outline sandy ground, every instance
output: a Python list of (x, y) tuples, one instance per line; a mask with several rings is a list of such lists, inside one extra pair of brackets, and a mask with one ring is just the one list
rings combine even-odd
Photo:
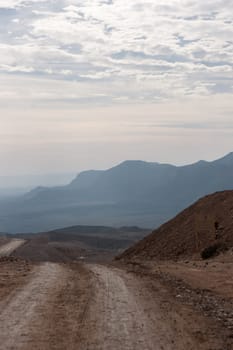
[[(166, 263), (149, 266), (131, 265), (112, 265), (69, 263), (30, 263), (18, 258), (6, 257), (0, 259), (0, 350), (56, 350), (169, 350), (233, 350), (233, 312), (230, 283), (227, 293), (220, 293), (221, 270), (229, 278), (228, 282), (231, 282), (232, 265), (218, 262), (216, 265), (193, 262), (176, 264)], [(215, 290), (212, 283), (217, 279)]]

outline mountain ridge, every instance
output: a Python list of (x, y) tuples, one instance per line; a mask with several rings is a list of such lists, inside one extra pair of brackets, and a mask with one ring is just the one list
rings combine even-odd
[(172, 217), (180, 211), (203, 196), (214, 192), (233, 189), (233, 151), (225, 156), (211, 162), (201, 161), (189, 165), (179, 166), (161, 163), (138, 161), (126, 161), (106, 170), (91, 170), (80, 173), (72, 182), (65, 186), (45, 188), (39, 187), (14, 201), (0, 201), (0, 231), (23, 231), (27, 232), (45, 230), (50, 230), (54, 228), (76, 225), (106, 225), (114, 226), (135, 225), (147, 227), (156, 227)]
[(229, 162), (227, 161), (233, 161), (233, 152), (229, 152), (229, 153), (222, 157), (212, 161), (200, 160), (196, 162), (188, 164), (182, 165), (177, 165), (166, 163), (155, 162), (151, 162), (140, 160), (126, 160), (108, 169), (104, 170), (97, 170), (93, 169), (89, 170), (85, 170), (77, 174), (77, 175), (68, 185), (52, 187), (38, 186), (30, 191), (28, 193), (35, 191), (36, 189), (45, 190), (52, 188), (59, 188), (61, 189), (69, 187), (83, 187), (76, 184), (83, 180), (84, 177), (89, 178), (89, 181), (86, 181), (86, 183), (92, 185), (93, 181), (90, 180), (97, 180), (99, 176), (107, 172), (107, 173), (115, 171), (115, 170), (127, 168), (128, 166), (132, 166), (143, 165), (149, 168), (162, 167), (168, 167), (176, 169), (188, 168), (189, 167), (205, 165), (213, 163), (214, 164), (220, 164), (218, 163), (224, 164)]

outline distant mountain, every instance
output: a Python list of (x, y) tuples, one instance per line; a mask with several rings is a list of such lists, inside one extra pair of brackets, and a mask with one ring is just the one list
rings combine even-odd
[(23, 190), (28, 191), (33, 188), (39, 184), (45, 186), (58, 186), (62, 184), (68, 184), (75, 175), (74, 173), (51, 173), (49, 174), (40, 174), (34, 175), (30, 174), (18, 175), (12, 176), (14, 175), (2, 176), (0, 174), (0, 189), (11, 190), (19, 190), (19, 189)]
[(127, 250), (117, 258), (129, 261), (159, 260), (186, 259), (196, 257), (200, 258), (204, 251), (204, 258), (221, 251), (222, 252), (233, 247), (233, 191), (224, 191), (209, 195), (199, 200), (194, 204), (186, 209), (174, 218), (154, 231), (148, 236)]
[(200, 161), (194, 164), (183, 166), (177, 166), (166, 164), (152, 163), (140, 161), (126, 161), (110, 169), (103, 171), (97, 171), (93, 170), (80, 173), (71, 183), (66, 186), (48, 188), (39, 187), (19, 198), (0, 202), (0, 231), (17, 232), (43, 231), (73, 225), (102, 225), (113, 226), (136, 225), (146, 227), (158, 226), (201, 197), (214, 192), (233, 189), (233, 152), (213, 162)]
[(231, 152), (222, 158), (218, 159), (212, 163), (214, 163), (220, 165), (232, 165), (233, 161), (233, 152)]
[(85, 171), (81, 173), (70, 183), (69, 187), (76, 189), (85, 189), (89, 187), (95, 183), (95, 182), (104, 171), (99, 171), (92, 170), (88, 171)]

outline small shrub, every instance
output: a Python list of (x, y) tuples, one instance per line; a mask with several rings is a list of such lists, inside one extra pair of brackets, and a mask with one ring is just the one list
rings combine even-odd
[(215, 230), (218, 230), (219, 226), (219, 223), (216, 221), (215, 220), (214, 227), (215, 225)]
[(225, 246), (223, 243), (216, 243), (206, 248), (201, 252), (201, 256), (203, 260), (208, 259), (215, 256), (219, 255), (222, 251), (223, 252), (227, 250), (226, 244)]

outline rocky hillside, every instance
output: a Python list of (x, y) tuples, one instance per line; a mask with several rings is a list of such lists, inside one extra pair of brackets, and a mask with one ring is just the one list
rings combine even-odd
[(173, 219), (163, 225), (141, 241), (124, 252), (119, 258), (129, 260), (168, 259), (174, 260), (195, 257), (201, 257), (206, 258), (212, 255), (233, 247), (233, 191), (224, 191), (209, 195), (199, 200), (194, 204), (182, 212)]

